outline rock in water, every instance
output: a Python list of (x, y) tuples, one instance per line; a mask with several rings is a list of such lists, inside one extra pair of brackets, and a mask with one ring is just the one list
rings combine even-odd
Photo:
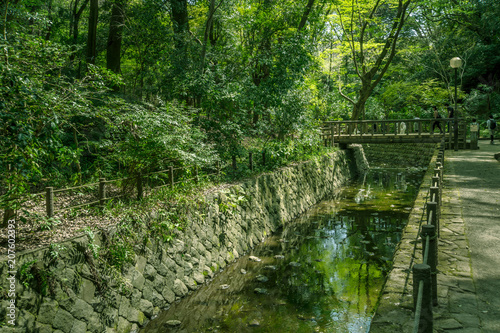
[(268, 265), (264, 267), (264, 269), (269, 270), (276, 270), (277, 268), (276, 266), (272, 265)]
[(229, 285), (228, 284), (224, 284), (219, 287), (223, 290), (230, 288), (229, 287)]
[(242, 269), (240, 270), (241, 274), (246, 274), (247, 273), (245, 269)]
[(262, 275), (258, 275), (256, 278), (257, 281), (265, 283), (266, 282), (269, 280), (266, 276)]
[(281, 259), (279, 260), (284, 259), (284, 256), (282, 255), (275, 255), (274, 258), (277, 259)]
[(249, 326), (255, 327), (260, 326), (260, 323), (256, 320), (252, 320), (249, 324)]
[(164, 326), (170, 327), (174, 327), (179, 326), (181, 325), (181, 321), (177, 320), (170, 320), (166, 322), (165, 322)]
[(255, 288), (254, 291), (255, 293), (260, 294), (267, 294), (267, 289), (263, 288)]
[(260, 262), (261, 260), (260, 258), (253, 256), (249, 256), (249, 260), (257, 262)]

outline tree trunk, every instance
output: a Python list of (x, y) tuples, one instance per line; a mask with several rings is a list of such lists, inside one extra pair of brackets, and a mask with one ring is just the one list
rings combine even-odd
[(47, 31), (45, 38), (46, 41), (50, 40), (52, 29), (52, 20), (53, 22), (52, 15), (52, 10), (53, 0), (49, 0), (48, 3), (48, 15), (47, 15), (49, 23)]
[(315, 0), (308, 0), (305, 11), (304, 12), (298, 27), (298, 31), (302, 30), (306, 23), (308, 19), (309, 15), (311, 11)]
[[(109, 32), (107, 46), (107, 68), (115, 73), (119, 74), (121, 71), (121, 48), (122, 36), (124, 21), (125, 0), (115, 0), (112, 6), (112, 11), (110, 21)], [(117, 87), (114, 89), (117, 90)]]
[(90, 8), (88, 24), (87, 52), (86, 57), (87, 63), (91, 64), (95, 64), (97, 54), (96, 51), (97, 32), (98, 14), (98, 0), (90, 0)]
[(223, 3), (223, 0), (220, 1), (219, 5), (215, 6), (215, 0), (210, 0), (209, 11), (207, 16), (207, 20), (205, 26), (204, 38), (202, 48), (200, 60), (200, 72), (203, 72), (204, 70), (206, 55), (206, 51), (209, 38), (210, 38), (210, 42), (213, 47), (215, 44), (215, 39), (213, 33), (213, 26), (214, 16), (215, 12), (219, 6)]
[(84, 1), (79, 9), (78, 8), (79, 0), (76, 0), (74, 4), (71, 9), (72, 13), (71, 12), (70, 27), (69, 36), (72, 40), (72, 44), (76, 46), (79, 33), (79, 22), (82, 14), (86, 7), (89, 2), (89, 0), (84, 0)]
[(187, 6), (187, 0), (171, 0), (172, 14), (173, 28), (175, 35), (175, 45), (176, 49), (180, 49), (180, 50), (184, 49), (185, 43), (185, 35), (189, 30), (189, 22)]
[[(79, 0), (75, 0), (75, 2), (70, 4), (71, 8), (70, 7), (71, 12), (69, 32), (69, 37), (73, 46), (77, 45), (79, 33), (79, 22), (82, 14), (89, 2), (89, 0), (84, 0), (80, 8), (78, 10)], [(72, 54), (71, 52), (69, 59), (72, 64), (76, 57), (76, 51), (75, 53), (76, 48), (74, 48)], [(80, 74), (81, 58), (78, 67), (77, 77), (80, 78)]]

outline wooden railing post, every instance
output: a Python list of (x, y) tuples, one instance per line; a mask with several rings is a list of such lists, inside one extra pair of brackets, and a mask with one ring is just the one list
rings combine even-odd
[[(422, 297), (420, 314), (418, 332), (421, 333), (432, 333), (433, 331), (432, 297), (431, 272), (431, 267), (426, 264), (415, 264), (413, 267), (413, 288), (414, 310), (418, 313), (417, 305), (420, 288), (422, 287)], [(422, 280), (423, 284), (420, 283)]]
[(434, 306), (438, 306), (437, 287), (437, 265), (438, 263), (437, 248), (436, 227), (432, 225), (422, 225), (422, 244), (423, 250), (421, 251), (425, 254), (427, 245), (426, 238), (429, 237), (428, 261), (427, 262), (431, 269), (432, 296), (432, 301)]
[(52, 217), (54, 216), (54, 198), (53, 187), (46, 187), (46, 209), (47, 217), (51, 218)]

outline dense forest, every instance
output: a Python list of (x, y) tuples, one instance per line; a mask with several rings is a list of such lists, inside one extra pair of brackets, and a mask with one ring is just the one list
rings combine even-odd
[[(113, 178), (166, 169), (169, 164), (204, 166), (244, 155), (252, 149), (295, 158), (296, 154), (315, 150), (320, 146), (319, 125), (326, 120), (365, 119), (430, 118), (432, 108), (454, 103), (454, 85), (459, 87), (458, 101), (460, 114), (485, 121), (489, 114), (500, 115), (500, 3), (496, 0), (310, 0), (304, 1), (274, 0), (0, 0), (0, 154), (1, 208), (11, 207), (15, 198), (46, 185), (63, 186), (85, 183), (102, 177)], [(464, 60), (456, 82), (448, 61), (457, 56)]]

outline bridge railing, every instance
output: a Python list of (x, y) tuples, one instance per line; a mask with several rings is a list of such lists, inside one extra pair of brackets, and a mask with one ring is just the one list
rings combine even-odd
[(322, 129), (322, 137), (326, 144), (330, 143), (332, 145), (337, 139), (356, 136), (414, 136), (419, 137), (424, 135), (429, 136), (444, 134), (451, 130), (454, 120), (453, 118), (440, 118), (436, 119), (432, 118), (430, 119), (414, 119), (392, 120), (366, 120), (344, 121), (328, 121), (323, 123)]

